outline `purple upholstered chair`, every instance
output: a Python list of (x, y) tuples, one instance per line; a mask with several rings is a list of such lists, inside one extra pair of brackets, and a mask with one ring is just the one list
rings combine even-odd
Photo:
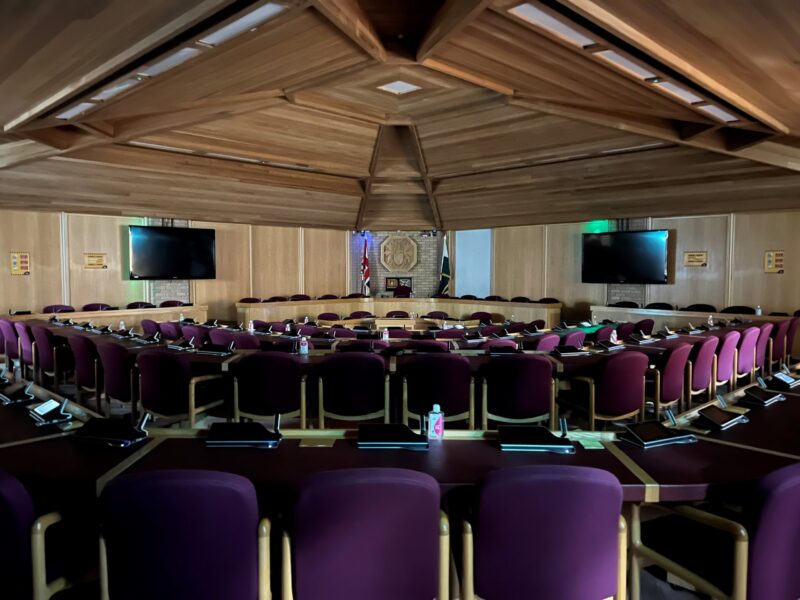
[(43, 307), (42, 312), (46, 314), (57, 313), (64, 313), (75, 312), (75, 308), (69, 305), (56, 304), (54, 305), (50, 305)]
[(530, 322), (525, 327), (530, 331), (534, 331), (534, 328), (540, 330), (545, 328), (546, 324), (544, 320), (539, 319)]
[(717, 311), (715, 306), (708, 304), (699, 303), (697, 304), (692, 304), (680, 310), (694, 312), (712, 313), (716, 313)]
[(639, 304), (635, 302), (631, 301), (619, 301), (618, 302), (610, 303), (608, 307), (629, 308), (639, 309)]
[(317, 317), (317, 321), (336, 321), (340, 320), (340, 316), (336, 313), (329, 312), (320, 313)]
[(100, 311), (109, 310), (111, 307), (111, 305), (104, 303), (90, 303), (83, 306), (81, 310), (86, 312), (93, 311)]
[(523, 296), (518, 296), (511, 298), (511, 302), (527, 303), (531, 303), (531, 299), (527, 297)]
[(332, 294), (323, 294), (316, 299), (321, 300), (328, 300), (337, 299), (340, 297), (339, 296)]
[(373, 316), (369, 311), (353, 311), (349, 316), (350, 319), (361, 319), (370, 317), (374, 317)]
[(652, 334), (654, 326), (654, 319), (644, 319), (639, 321), (634, 324), (634, 332), (637, 333), (641, 332), (648, 336)]
[(712, 393), (716, 395), (716, 390), (718, 386), (726, 385), (730, 391), (735, 380), (735, 360), (737, 347), (742, 334), (738, 331), (729, 331), (722, 335), (716, 354), (717, 359), (716, 366), (716, 377), (713, 388)]
[(497, 295), (491, 295), (486, 297), (485, 296), (484, 300), (489, 301), (507, 301), (504, 297)]
[(451, 354), (434, 354), (425, 355), (413, 355), (403, 366), (403, 413), (402, 422), (407, 424), (411, 418), (417, 421), (431, 410), (434, 404), (439, 404), (445, 415), (445, 421), (467, 421), (470, 430), (474, 429), (475, 423), (474, 394), (474, 383), (471, 374), (469, 361), (463, 356)]
[(510, 352), (519, 350), (517, 342), (511, 339), (490, 339), (480, 345), (480, 349), (488, 351), (489, 353), (496, 352), (503, 352), (505, 351)]
[(308, 325), (302, 325), (296, 329), (299, 336), (313, 337), (323, 333), (323, 329), (316, 326)]
[(230, 397), (230, 390), (226, 380), (219, 375), (207, 375), (192, 377), (189, 355), (163, 349), (142, 351), (136, 358), (140, 373), (140, 402), (142, 409), (162, 417), (188, 419), (191, 427), (195, 427), (197, 415), (224, 404), (225, 400)]
[(329, 330), (330, 334), (336, 339), (354, 339), (358, 337), (358, 333), (351, 329), (342, 327), (336, 327)]
[(578, 385), (573, 385), (573, 389), (564, 403), (588, 413), (590, 430), (595, 431), (595, 420), (608, 421), (636, 417), (642, 422), (645, 418), (645, 399), (644, 378), (649, 363), (647, 355), (634, 351), (623, 351), (611, 356), (601, 363), (597, 373), (594, 377), (577, 377), (573, 379), (574, 384), (581, 382), (586, 384), (585, 396)]
[(800, 324), (800, 317), (795, 317), (790, 320), (790, 324), (787, 330), (786, 345), (786, 350), (787, 364), (791, 364), (793, 362), (792, 353), (795, 339), (798, 327)]
[(0, 319), (0, 335), (3, 341), (3, 354), (5, 355), (6, 367), (10, 369), (15, 361), (19, 361), (19, 343), (17, 334), (13, 321), (6, 319)]
[(245, 332), (235, 332), (233, 336), (234, 348), (238, 350), (258, 350), (262, 347), (259, 338), (252, 334)]
[(672, 347), (665, 353), (660, 368), (647, 370), (653, 376), (652, 381), (648, 379), (649, 396), (653, 397), (654, 407), (654, 413), (657, 419), (663, 409), (668, 408), (674, 404), (678, 404), (679, 411), (681, 411), (683, 402), (688, 360), (692, 348), (691, 344), (681, 343)]
[(474, 557), (474, 569), (466, 563), (463, 573), (474, 572), (474, 581), (464, 581), (464, 600), (474, 600), (475, 594), (486, 600), (572, 599), (625, 598), (626, 534), (624, 521), (620, 514), (622, 506), (622, 488), (616, 477), (604, 470), (586, 467), (549, 465), (516, 467), (497, 470), (489, 474), (480, 488), (474, 524), (464, 524), (464, 557)]
[(574, 331), (565, 335), (561, 341), (561, 345), (569, 346), (573, 346), (577, 348), (582, 348), (585, 342), (586, 334), (584, 331)]
[(439, 320), (446, 320), (450, 318), (448, 313), (443, 311), (431, 311), (424, 317)]
[(126, 309), (138, 309), (155, 308), (155, 305), (151, 303), (143, 301), (132, 302), (127, 304)]
[(182, 338), (182, 329), (180, 324), (176, 322), (167, 321), (159, 323), (159, 329), (164, 339), (169, 340), (176, 340)]
[(759, 335), (756, 344), (756, 368), (764, 376), (766, 370), (765, 366), (769, 360), (769, 344), (771, 341), (771, 334), (774, 327), (773, 323), (764, 323), (759, 326)]
[(268, 322), (267, 325), (271, 326), (273, 332), (281, 333), (287, 331), (287, 324), (282, 321), (274, 321), (272, 322)]
[(255, 297), (246, 297), (239, 299), (238, 303), (260, 303), (262, 299)]
[(546, 334), (534, 337), (524, 342), (524, 349), (543, 352), (551, 352), (560, 342), (560, 337), (556, 334)]
[(221, 328), (211, 328), (209, 331), (209, 337), (212, 344), (225, 346), (229, 346), (231, 342), (235, 342), (235, 332)]
[[(678, 513), (643, 523), (641, 546), (648, 550), (648, 558), (669, 572), (675, 562), (693, 574), (692, 583), (699, 593), (715, 597), (744, 598), (756, 600), (792, 599), (800, 597), (800, 574), (795, 561), (800, 551), (800, 538), (797, 534), (800, 524), (800, 464), (794, 464), (774, 471), (762, 479), (746, 502), (741, 513), (719, 510), (713, 506), (699, 507), (680, 507)], [(709, 556), (717, 556), (718, 560), (709, 560)], [(636, 517), (639, 509), (637, 505), (634, 509)], [(734, 548), (742, 551), (734, 554)]]
[(752, 383), (755, 379), (756, 362), (755, 364), (756, 348), (760, 332), (758, 327), (749, 327), (742, 332), (738, 345), (737, 352), (736, 370), (734, 382), (737, 386), (740, 379), (748, 377)]
[(111, 481), (102, 493), (100, 500), (101, 533), (107, 561), (107, 571), (101, 572), (101, 578), (108, 582), (109, 597), (121, 600), (171, 600), (181, 598), (197, 600), (217, 600), (221, 599), (256, 600), (260, 597), (259, 588), (269, 588), (268, 574), (269, 522), (260, 520), (256, 493), (252, 483), (240, 475), (202, 470), (162, 470), (125, 475)]
[(483, 380), (482, 429), (488, 429), (490, 420), (506, 423), (529, 423), (542, 421), (549, 416), (549, 427), (555, 428), (556, 419), (555, 400), (555, 387), (552, 375), (553, 365), (546, 357), (520, 354), (492, 358), (482, 369)]
[(297, 357), (286, 353), (269, 351), (249, 354), (236, 363), (234, 386), (234, 419), (239, 422), (242, 417), (260, 419), (280, 413), (285, 418), (299, 418), (301, 430), (306, 428), (306, 377), (303, 373), (301, 364)]
[(595, 331), (594, 337), (596, 342), (606, 342), (610, 341), (611, 335), (614, 330), (613, 326), (605, 326)]
[(628, 339), (635, 331), (635, 323), (629, 322), (624, 323), (618, 324), (616, 331), (617, 331), (617, 338), (621, 341)]
[(133, 376), (136, 361), (135, 356), (119, 343), (104, 343), (96, 345), (103, 373), (103, 384), (107, 406), (110, 412), (111, 399), (131, 405), (132, 416), (136, 416), (136, 406), (134, 401), (137, 397), (135, 387), (138, 379)]
[(186, 340), (193, 340), (194, 346), (199, 348), (204, 345), (210, 340), (208, 328), (197, 325), (185, 325), (181, 327), (183, 336)]
[(487, 326), (480, 327), (479, 331), (482, 336), (490, 337), (494, 335), (494, 334), (503, 335), (505, 334), (505, 328), (500, 325), (485, 325)]
[(492, 318), (490, 313), (483, 311), (475, 312), (468, 316), (466, 320), (479, 320), (480, 324), (491, 325), (492, 321)]
[(713, 385), (714, 381), (713, 368), (716, 350), (719, 344), (719, 339), (715, 336), (709, 336), (701, 342), (694, 345), (690, 354), (690, 358), (689, 373), (687, 377), (688, 384), (686, 396), (690, 409), (694, 396), (703, 394), (707, 394), (707, 398), (711, 400), (713, 396)]
[(75, 398), (78, 403), (82, 402), (85, 391), (95, 398), (98, 413), (102, 412), (101, 400), (102, 394), (102, 368), (96, 346), (90, 338), (84, 335), (72, 335), (67, 339), (72, 352), (75, 368)]
[(672, 311), (676, 308), (672, 304), (663, 302), (654, 302), (646, 305), (644, 309), (651, 310), (667, 310)]
[(469, 294), (465, 294), (465, 295), (460, 296), (460, 299), (465, 300), (476, 300), (478, 299), (476, 295)]
[(785, 361), (787, 335), (791, 321), (787, 319), (779, 322), (774, 328), (772, 332), (772, 353), (770, 359), (770, 369), (779, 368), (781, 363)]
[(319, 365), (319, 387), (318, 400), (319, 428), (324, 430), (326, 417), (344, 421), (361, 421), (382, 418), (387, 424), (390, 418), (389, 407), (389, 380), (384, 359), (375, 354), (367, 352), (346, 352), (327, 355)]
[(390, 339), (411, 339), (413, 333), (411, 330), (403, 329), (389, 329), (388, 334)]
[(347, 299), (351, 299), (364, 298), (367, 296), (365, 294), (361, 293), (352, 293), (347, 295), (343, 298)]
[(178, 300), (165, 300), (167, 301), (162, 301), (159, 305), (159, 307), (164, 308), (169, 308), (185, 306), (183, 302)]
[(0, 532), (0, 577), (2, 577), (4, 597), (11, 599), (33, 598), (31, 552), (32, 554), (31, 530), (36, 519), (34, 504), (28, 492), (17, 479), (4, 471), (0, 471)]
[(408, 343), (407, 348), (419, 353), (450, 353), (450, 345), (448, 340), (430, 340), (428, 339), (416, 340), (411, 339)]
[(292, 526), (286, 540), (291, 552), (284, 552), (284, 573), (294, 573), (292, 585), (295, 600), (319, 600), (325, 598), (346, 598), (350, 600), (426, 600), (448, 598), (449, 544), (447, 521), (440, 509), (440, 487), (430, 475), (406, 469), (360, 468), (317, 473), (308, 478), (302, 487), (294, 510)]
[(34, 362), (39, 382), (43, 385), (45, 376), (53, 377), (53, 387), (57, 390), (63, 374), (73, 369), (71, 352), (63, 345), (57, 344), (55, 336), (51, 330), (46, 327), (34, 325), (31, 330), (35, 343)]
[(288, 298), (284, 296), (273, 296), (266, 299), (266, 302), (283, 302), (288, 301)]
[(550, 297), (543, 297), (538, 300), (538, 303), (547, 304), (551, 304), (560, 303), (560, 300), (556, 298)]
[(466, 330), (459, 328), (451, 328), (435, 332), (436, 339), (440, 339), (444, 340), (451, 339), (463, 339), (466, 335)]
[(307, 301), (312, 299), (309, 295), (303, 294), (294, 294), (290, 296), (289, 300), (292, 301)]
[(411, 287), (405, 286), (397, 286), (393, 291), (393, 297), (398, 298), (409, 298), (413, 291)]
[(159, 324), (155, 321), (150, 319), (143, 319), (140, 324), (145, 335), (152, 336), (160, 332), (160, 328)]
[(407, 311), (399, 310), (395, 310), (387, 312), (386, 317), (389, 318), (409, 318), (409, 314)]
[(343, 352), (372, 352), (382, 350), (390, 346), (389, 342), (381, 340), (370, 340), (364, 339), (360, 340), (356, 339), (349, 339), (341, 342), (336, 345), (336, 351)]
[(34, 340), (30, 327), (24, 321), (16, 321), (14, 327), (18, 337), (20, 360), (20, 368), (23, 378), (27, 378), (27, 371), (30, 370), (32, 379), (36, 377), (34, 361), (34, 350), (33, 346)]
[(434, 298), (447, 299), (452, 297), (448, 294), (444, 293), (438, 293), (433, 295), (432, 294), (431, 298)]

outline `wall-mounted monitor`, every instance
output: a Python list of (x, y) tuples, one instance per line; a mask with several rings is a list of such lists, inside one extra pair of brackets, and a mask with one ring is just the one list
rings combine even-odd
[(635, 231), (583, 234), (582, 283), (617, 283), (668, 284), (668, 252), (669, 230), (654, 230), (652, 231)]
[(141, 226), (130, 225), (129, 233), (130, 280), (185, 279), (214, 279), (216, 275), (215, 256), (215, 230), (171, 227)]

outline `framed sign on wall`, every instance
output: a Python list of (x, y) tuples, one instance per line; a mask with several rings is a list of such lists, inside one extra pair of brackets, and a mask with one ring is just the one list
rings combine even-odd
[(765, 252), (764, 265), (764, 269), (765, 273), (773, 273), (780, 274), (784, 273), (784, 250), (770, 250)]
[(683, 263), (685, 267), (708, 267), (708, 251), (685, 251), (683, 254)]
[(413, 288), (412, 283), (413, 277), (387, 277), (385, 280), (385, 290), (390, 291), (394, 290), (398, 287), (404, 287)]

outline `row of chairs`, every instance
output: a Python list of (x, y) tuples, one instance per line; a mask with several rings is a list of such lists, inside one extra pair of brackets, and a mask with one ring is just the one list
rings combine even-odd
[[(312, 300), (311, 296), (304, 294), (296, 294), (289, 296), (274, 296), (264, 299), (256, 297), (246, 297), (239, 300), (240, 303), (280, 302), (287, 301)], [(509, 300), (499, 295), (491, 295), (481, 299), (488, 301), (503, 301), (552, 304), (561, 302), (557, 298), (546, 297), (535, 300), (525, 296), (519, 296), (513, 297)], [(459, 297), (452, 297), (447, 294), (434, 294), (431, 298), (448, 299), (481, 300), (478, 296), (469, 294), (463, 295)], [(395, 290), (395, 297), (408, 297), (412, 291), (408, 289)], [(326, 294), (316, 297), (317, 300), (326, 300), (339, 299), (339, 296), (332, 294)], [(341, 298), (347, 299), (366, 298), (366, 295), (359, 293), (352, 293)]]
[[(42, 313), (48, 314), (77, 312), (73, 306), (60, 304), (55, 304), (46, 306), (42, 308)], [(81, 311), (92, 311), (117, 310), (117, 307), (104, 303), (90, 303), (82, 306)], [(157, 308), (154, 304), (143, 301), (137, 301), (126, 304), (126, 309), (134, 309)], [(163, 308), (187, 306), (189, 305), (178, 300), (168, 300), (160, 303), (159, 306)]]
[[(756, 309), (750, 306), (740, 305), (728, 306), (719, 311), (713, 305), (701, 303), (693, 304), (687, 306), (679, 309), (673, 304), (662, 302), (655, 302), (645, 305), (644, 309), (661, 310), (667, 310), (672, 311), (677, 310), (691, 312), (700, 312), (734, 314), (743, 314), (756, 315)], [(609, 307), (628, 308), (639, 309), (640, 305), (633, 301), (620, 301), (608, 304)], [(789, 314), (784, 312), (770, 312), (769, 316), (789, 316)], [(798, 310), (792, 315), (796, 317), (800, 316), (800, 310)]]

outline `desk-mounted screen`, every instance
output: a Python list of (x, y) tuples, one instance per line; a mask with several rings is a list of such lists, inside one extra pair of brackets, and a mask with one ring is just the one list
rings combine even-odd
[(155, 279), (214, 279), (216, 275), (215, 258), (215, 229), (175, 228), (171, 227), (137, 226), (131, 225), (129, 230), (130, 280)]
[(664, 284), (668, 282), (668, 248), (669, 230), (655, 230), (653, 231), (634, 231), (588, 234), (583, 235), (582, 283), (619, 283)]

